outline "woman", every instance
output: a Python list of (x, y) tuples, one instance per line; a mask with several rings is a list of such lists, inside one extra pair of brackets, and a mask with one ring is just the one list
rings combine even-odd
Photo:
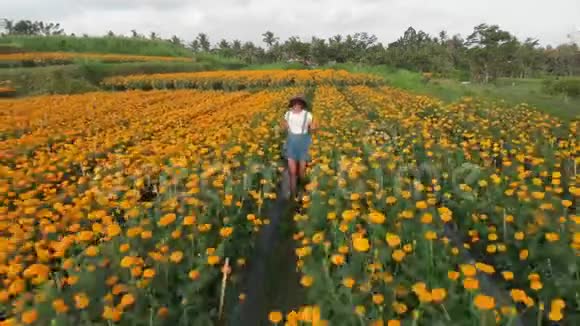
[(302, 181), (305, 176), (306, 163), (309, 159), (308, 155), (311, 138), (310, 132), (315, 129), (315, 125), (313, 121), (312, 114), (306, 110), (307, 103), (304, 97), (299, 95), (290, 99), (289, 104), (289, 111), (286, 112), (282, 124), (283, 128), (288, 130), (288, 134), (286, 142), (286, 156), (288, 161), (288, 165), (290, 181), (290, 191), (293, 196), (297, 197), (297, 181), (299, 176)]

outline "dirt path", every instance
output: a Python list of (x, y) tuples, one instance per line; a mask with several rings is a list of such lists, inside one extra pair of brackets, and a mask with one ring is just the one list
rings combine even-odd
[(299, 283), (300, 276), (296, 269), (296, 259), (294, 253), (294, 243), (292, 236), (294, 229), (292, 217), (293, 203), (283, 197), (288, 188), (288, 181), (285, 176), (281, 181), (276, 201), (269, 202), (266, 209), (266, 215), (270, 220), (270, 224), (263, 228), (257, 239), (254, 255), (251, 257), (245, 284), (246, 299), (240, 306), (238, 311), (228, 324), (234, 326), (247, 326), (269, 325), (268, 318), (268, 313), (273, 310), (279, 310), (285, 313), (291, 310), (297, 310), (305, 301), (305, 294)]

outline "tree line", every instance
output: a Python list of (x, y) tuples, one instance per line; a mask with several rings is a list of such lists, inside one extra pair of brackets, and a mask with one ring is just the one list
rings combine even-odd
[[(451, 36), (443, 30), (435, 36), (410, 27), (396, 41), (386, 44), (381, 43), (376, 36), (365, 32), (345, 35), (336, 35), (326, 39), (317, 37), (305, 40), (295, 36), (282, 40), (269, 30), (261, 35), (264, 46), (247, 41), (223, 39), (213, 44), (206, 33), (198, 33), (191, 42), (186, 43), (177, 36), (164, 40), (179, 46), (188, 47), (193, 53), (210, 53), (229, 58), (236, 58), (251, 64), (296, 61), (316, 65), (323, 65), (337, 63), (357, 63), (373, 65), (382, 64), (404, 69), (484, 82), (488, 82), (500, 77), (522, 78), (548, 76), (580, 76), (580, 49), (577, 42), (572, 41), (555, 46), (540, 46), (539, 41), (531, 38), (521, 40), (511, 33), (495, 25), (481, 24), (474, 27), (473, 32), (464, 37), (458, 34)], [(39, 35), (65, 35), (59, 24), (27, 21), (13, 21), (5, 20), (3, 26), (6, 34)], [(146, 36), (133, 29), (130, 37), (163, 40), (158, 34), (153, 32)], [(106, 36), (113, 37), (119, 36), (110, 31)]]

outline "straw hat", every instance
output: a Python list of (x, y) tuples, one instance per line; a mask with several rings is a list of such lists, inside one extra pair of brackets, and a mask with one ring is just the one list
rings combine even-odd
[(295, 102), (300, 102), (302, 103), (304, 107), (308, 107), (307, 102), (304, 95), (300, 94), (300, 95), (293, 96), (289, 101), (289, 107), (293, 107)]

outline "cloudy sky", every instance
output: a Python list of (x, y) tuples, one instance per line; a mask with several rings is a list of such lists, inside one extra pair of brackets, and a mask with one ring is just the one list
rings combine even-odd
[(572, 0), (393, 0), (203, 0), (0, 0), (0, 18), (41, 20), (60, 22), (67, 33), (102, 35), (111, 30), (117, 33), (128, 34), (133, 29), (145, 34), (154, 31), (167, 38), (174, 34), (189, 41), (199, 32), (208, 33), (213, 44), (222, 38), (261, 41), (260, 34), (269, 29), (283, 39), (293, 35), (308, 38), (313, 35), (325, 38), (334, 35), (366, 31), (377, 36), (382, 43), (393, 42), (409, 25), (433, 34), (445, 29), (450, 34), (460, 33), (465, 36), (479, 23), (497, 24), (521, 38), (530, 37), (538, 38), (544, 45), (566, 42), (568, 34), (580, 28), (580, 0)]

